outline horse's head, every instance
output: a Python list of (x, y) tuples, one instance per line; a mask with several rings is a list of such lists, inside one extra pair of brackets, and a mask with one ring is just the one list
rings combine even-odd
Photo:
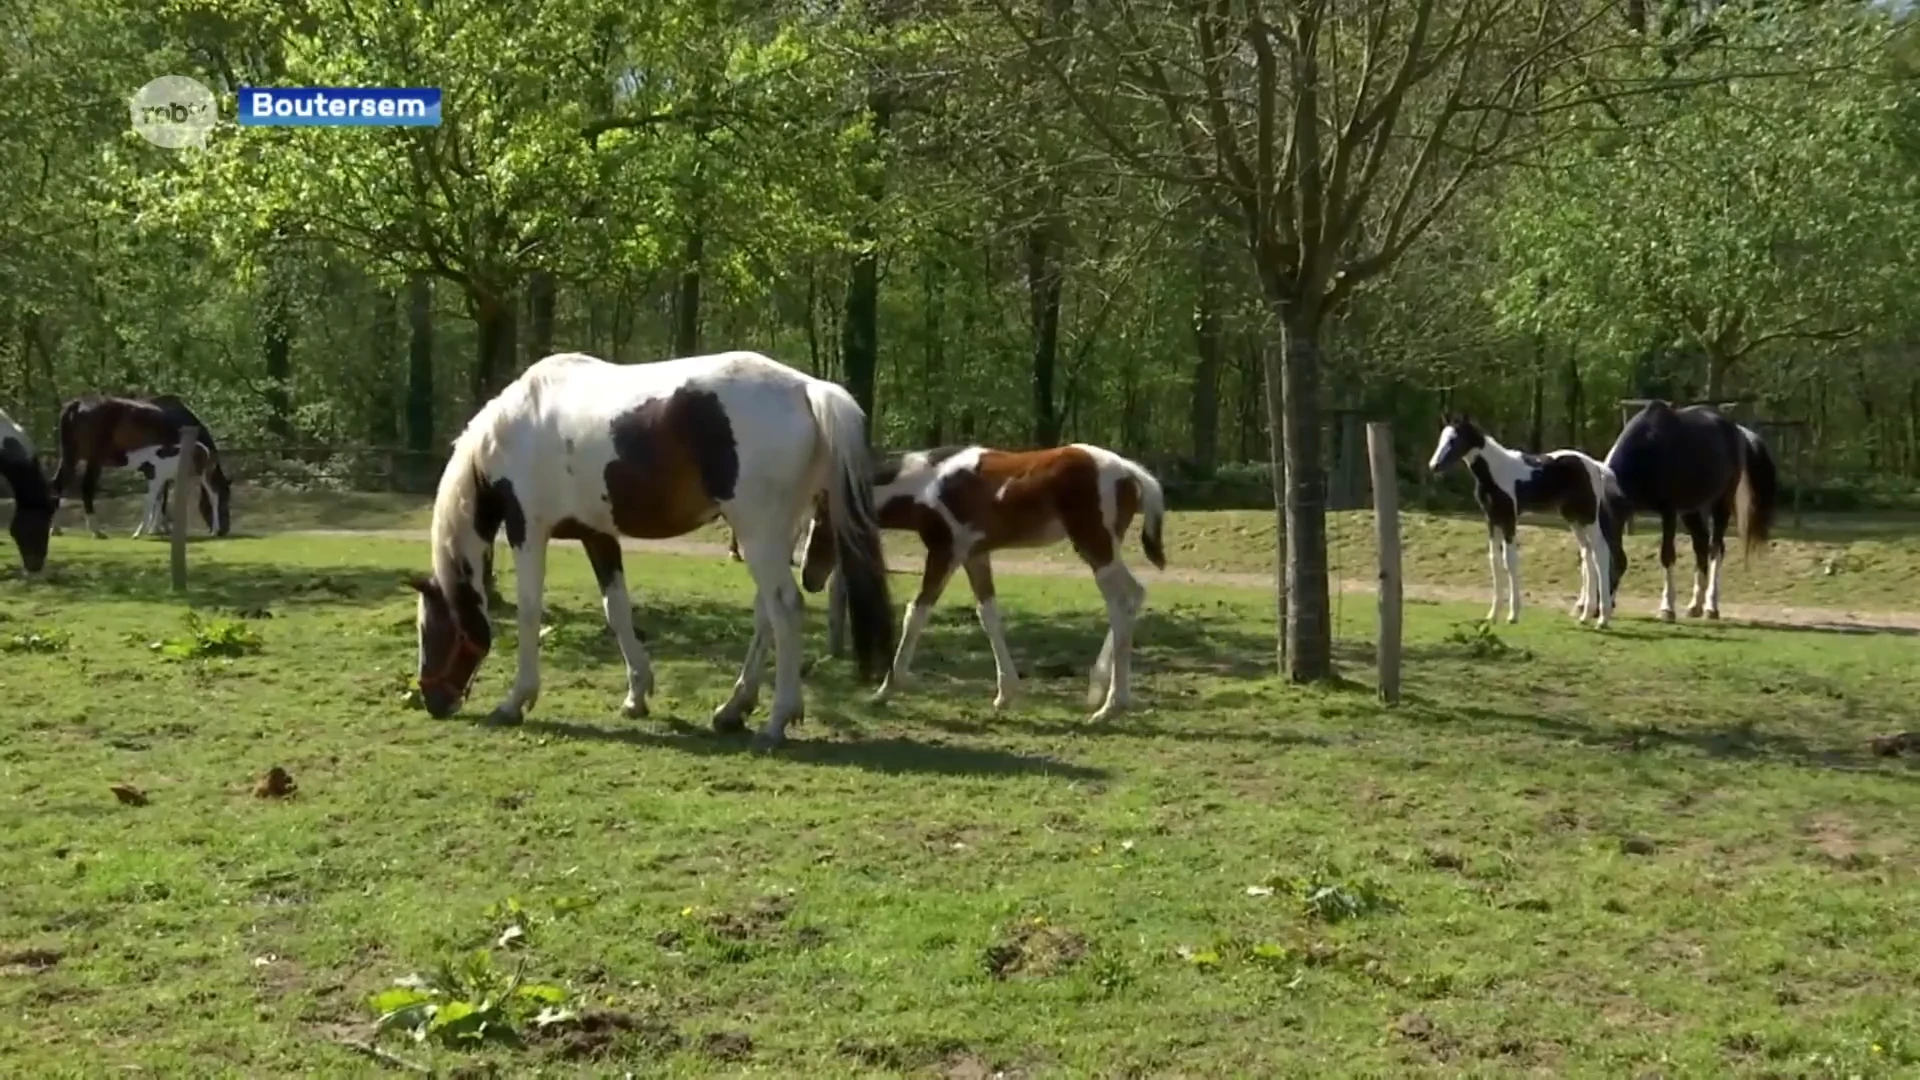
[(419, 671), (418, 678), (423, 703), (428, 713), (436, 719), (451, 715), (463, 702), (480, 665), (491, 648), (491, 626), (484, 609), (484, 601), (471, 582), (461, 581), (450, 598), (435, 578), (415, 577), (409, 583), (419, 593), (417, 619)]
[(801, 586), (808, 592), (818, 593), (825, 586), (837, 564), (837, 549), (827, 515), (825, 497), (816, 497), (814, 511), (806, 531), (801, 579)]
[(22, 506), (17, 500), (10, 531), (18, 548), (24, 568), (28, 574), (37, 574), (43, 569), (48, 551), (50, 534), (55, 510), (54, 506)]
[(1437, 474), (1485, 446), (1485, 437), (1465, 413), (1445, 417), (1437, 444), (1429, 462), (1429, 469)]
[(215, 495), (210, 502), (202, 491), (201, 509), (210, 530), (217, 536), (223, 537), (229, 535), (231, 524), (230, 510), (231, 492), (230, 479), (215, 457), (208, 463), (207, 484)]

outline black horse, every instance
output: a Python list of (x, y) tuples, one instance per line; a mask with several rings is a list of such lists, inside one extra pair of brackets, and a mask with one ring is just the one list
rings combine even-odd
[(1684, 522), (1692, 539), (1696, 560), (1695, 588), (1688, 615), (1719, 618), (1719, 594), (1728, 525), (1736, 515), (1748, 555), (1765, 545), (1776, 514), (1777, 472), (1775, 462), (1758, 435), (1705, 404), (1676, 408), (1666, 401), (1652, 401), (1625, 425), (1605, 460), (1617, 483), (1602, 509), (1602, 525), (1611, 553), (1611, 576), (1615, 592), (1628, 564), (1621, 539), (1631, 518), (1640, 510), (1659, 514), (1662, 528), (1661, 559), (1665, 577), (1659, 617), (1670, 622), (1675, 618), (1673, 573), (1676, 521)]
[(43, 568), (48, 550), (50, 530), (57, 503), (37, 461), (33, 444), (24, 431), (4, 411), (0, 411), (0, 477), (11, 490), (14, 507), (9, 531), (18, 549), (24, 568), (28, 574), (37, 574)]

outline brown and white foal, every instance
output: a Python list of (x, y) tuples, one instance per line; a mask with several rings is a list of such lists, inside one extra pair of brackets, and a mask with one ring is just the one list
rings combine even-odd
[[(1006, 548), (1039, 548), (1067, 539), (1092, 571), (1105, 601), (1110, 628), (1091, 672), (1086, 703), (1099, 707), (1089, 720), (1100, 722), (1129, 707), (1132, 631), (1144, 608), (1146, 591), (1120, 558), (1120, 545), (1135, 514), (1142, 514), (1141, 547), (1156, 569), (1166, 566), (1162, 540), (1164, 497), (1158, 480), (1142, 466), (1099, 446), (1073, 444), (1035, 451), (1005, 451), (976, 446), (954, 446), (911, 452), (878, 464), (874, 478), (874, 503), (881, 528), (917, 532), (927, 551), (921, 589), (909, 604), (891, 671), (874, 698), (883, 701), (907, 681), (917, 641), (955, 568), (964, 568), (976, 599), (978, 616), (993, 653), (996, 669), (996, 709), (1005, 709), (1016, 695), (1019, 679), (997, 607), (990, 554)], [(818, 593), (833, 572), (835, 556), (830, 530), (819, 528), (817, 516), (806, 538), (801, 587)]]

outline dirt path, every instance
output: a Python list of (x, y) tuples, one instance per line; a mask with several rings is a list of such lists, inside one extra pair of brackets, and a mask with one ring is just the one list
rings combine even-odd
[[(1813, 607), (1755, 604), (1724, 604), (1721, 611), (1727, 620), (1841, 631), (1905, 631), (1920, 634), (1920, 611), (1852, 611)], [(1163, 571), (1137, 567), (1147, 582), (1162, 580), (1190, 584), (1273, 590), (1272, 575), (1173, 568)], [(639, 552), (726, 558), (726, 545), (711, 542), (683, 540), (640, 540), (622, 538), (623, 549)], [(1484, 588), (1408, 583), (1403, 594), (1409, 599), (1441, 602), (1486, 603), (1489, 595)], [(1082, 566), (995, 557), (994, 572), (1019, 576), (1078, 577), (1087, 575)], [(423, 529), (304, 529), (281, 534), (334, 537), (378, 537), (426, 542), (429, 533)], [(1566, 597), (1545, 597), (1530, 589), (1523, 595), (1535, 608), (1563, 613), (1572, 602)], [(1372, 595), (1377, 584), (1372, 580), (1346, 579), (1339, 583), (1344, 593)], [(893, 574), (918, 575), (919, 566), (892, 563), (889, 568)], [(1642, 614), (1623, 609), (1620, 616), (1630, 618)]]

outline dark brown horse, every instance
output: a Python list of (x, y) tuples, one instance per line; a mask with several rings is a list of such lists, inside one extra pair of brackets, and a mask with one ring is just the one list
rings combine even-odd
[(1610, 572), (1616, 588), (1627, 567), (1622, 537), (1636, 512), (1649, 511), (1660, 516), (1662, 531), (1660, 555), (1664, 576), (1659, 618), (1675, 620), (1674, 562), (1676, 525), (1685, 524), (1696, 554), (1695, 584), (1687, 615), (1719, 619), (1719, 595), (1729, 526), (1736, 518), (1748, 555), (1766, 545), (1777, 509), (1777, 466), (1759, 435), (1705, 404), (1676, 408), (1666, 401), (1651, 401), (1623, 427), (1605, 461), (1619, 485), (1602, 506), (1602, 525), (1612, 552)]
[(213, 435), (176, 396), (163, 395), (152, 398), (88, 396), (70, 400), (63, 405), (58, 424), (60, 463), (52, 483), (55, 500), (63, 498), (77, 468), (80, 472), (80, 487), (87, 528), (98, 538), (106, 535), (94, 522), (94, 504), (101, 467), (134, 467), (149, 479), (149, 508), (162, 485), (170, 484), (178, 463), (180, 434), (186, 426), (198, 426), (202, 457), (200, 510), (211, 532), (224, 537), (230, 530), (230, 480), (221, 465)]

